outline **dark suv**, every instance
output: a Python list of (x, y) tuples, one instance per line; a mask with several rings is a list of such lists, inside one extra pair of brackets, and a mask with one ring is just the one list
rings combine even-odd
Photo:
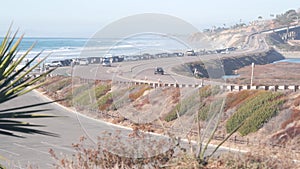
[(155, 69), (154, 74), (159, 74), (164, 75), (164, 71), (162, 67), (158, 67), (156, 68)]

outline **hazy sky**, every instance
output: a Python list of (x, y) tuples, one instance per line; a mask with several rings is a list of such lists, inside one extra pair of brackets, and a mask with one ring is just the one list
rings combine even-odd
[(0, 18), (0, 36), (3, 36), (12, 21), (15, 28), (19, 27), (21, 31), (25, 33), (27, 37), (31, 36), (40, 37), (89, 37), (106, 25), (123, 17), (143, 13), (155, 13), (168, 14), (182, 19), (192, 24), (200, 30), (205, 28), (209, 28), (214, 25), (220, 26), (224, 24), (229, 25), (237, 23), (241, 20), (246, 23), (255, 20), (259, 16), (266, 18), (270, 18), (270, 14), (279, 14), (291, 9), (296, 9), (300, 8), (300, 0), (109, 0), (105, 1), (101, 0), (3, 0), (1, 3)]

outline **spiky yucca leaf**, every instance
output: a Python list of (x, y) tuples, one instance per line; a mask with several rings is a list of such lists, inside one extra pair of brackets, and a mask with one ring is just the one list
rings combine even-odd
[[(17, 32), (11, 36), (11, 27), (9, 30), (3, 40), (0, 46), (0, 104), (11, 100), (17, 97), (25, 94), (42, 85), (42, 84), (34, 86), (36, 82), (37, 82), (46, 76), (55, 69), (52, 69), (43, 73), (36, 77), (29, 77), (30, 73), (42, 63), (46, 58), (46, 57), (34, 65), (33, 62), (42, 54), (39, 53), (18, 70), (16, 70), (17, 68), (22, 62), (34, 47), (33, 45), (23, 54), (17, 58), (18, 54), (18, 48), (23, 38), (23, 34), (20, 38), (16, 38)], [(35, 127), (42, 127), (42, 125), (36, 125), (28, 123), (29, 122), (20, 121), (20, 119), (33, 118), (44, 118), (53, 117), (55, 116), (44, 114), (35, 114), (38, 112), (42, 112), (47, 111), (46, 109), (32, 110), (27, 110), (25, 109), (38, 106), (44, 104), (37, 104), (15, 108), (0, 110), (0, 134), (18, 137), (22, 136), (15, 135), (14, 131), (15, 132), (31, 134), (37, 133), (38, 134), (58, 136), (52, 133), (32, 128)]]

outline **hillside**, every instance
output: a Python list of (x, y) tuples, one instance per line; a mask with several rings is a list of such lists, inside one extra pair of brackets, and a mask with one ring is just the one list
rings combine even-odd
[[(235, 140), (240, 140), (240, 147), (246, 142), (250, 145), (257, 145), (255, 144), (274, 146), (280, 146), (300, 152), (299, 146), (300, 144), (300, 92), (281, 92), (255, 91), (225, 92), (216, 87), (207, 86), (198, 90), (194, 89), (192, 91), (175, 88), (171, 88), (153, 89), (147, 86), (120, 86), (112, 85), (111, 81), (79, 82), (81, 80), (76, 78), (77, 84), (74, 86), (74, 79), (69, 78), (57, 76), (46, 80), (46, 84), (39, 90), (53, 99), (66, 99), (59, 102), (66, 106), (75, 108), (79, 111), (92, 117), (108, 121), (114, 123), (133, 127), (138, 126), (143, 130), (162, 133), (166, 130), (170, 132), (174, 132), (182, 129), (180, 135), (182, 135), (189, 130), (196, 132), (196, 122), (198, 117), (201, 121), (201, 125), (203, 129), (214, 114), (219, 112), (221, 107), (224, 111), (215, 137), (216, 141), (225, 135), (242, 122), (245, 122), (234, 136)], [(137, 115), (140, 119), (141, 126), (135, 122)], [(182, 124), (186, 124), (185, 128), (182, 128)]]
[[(190, 36), (189, 39), (192, 42), (203, 42), (208, 43), (213, 50), (215, 49), (222, 48), (220, 49), (231, 47), (236, 47), (240, 48), (241, 47), (245, 44), (247, 37), (248, 36), (253, 33), (259, 30), (260, 29), (262, 29), (260, 25), (249, 25), (241, 24), (231, 28), (222, 28), (207, 30), (203, 32), (195, 33)], [(205, 49), (209, 49), (211, 48), (207, 48)]]
[(284, 57), (279, 53), (275, 50), (270, 50), (270, 51), (263, 53), (256, 54), (250, 55), (244, 55), (236, 57), (227, 57), (219, 58), (214, 60), (206, 61), (201, 61), (189, 63), (172, 68), (173, 71), (179, 74), (181, 74), (187, 76), (192, 76), (192, 74), (191, 73), (187, 74), (187, 72), (193, 72), (194, 69), (197, 69), (200, 73), (200, 77), (203, 78), (220, 78), (224, 75), (232, 75), (236, 73), (236, 70), (238, 70), (242, 68), (250, 65), (255, 62), (255, 65), (264, 65), (268, 64), (284, 59)]

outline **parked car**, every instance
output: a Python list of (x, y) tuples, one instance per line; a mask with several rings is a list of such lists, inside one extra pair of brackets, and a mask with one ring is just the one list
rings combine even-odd
[(164, 75), (164, 71), (162, 67), (158, 67), (156, 68), (155, 69), (154, 74), (159, 74)]
[(88, 60), (84, 58), (80, 58), (82, 59), (79, 59), (79, 65), (88, 65)]
[(66, 60), (61, 60), (62, 66), (70, 66), (72, 61), (72, 59), (64, 59)]
[(53, 61), (49, 63), (45, 63), (45, 66), (50, 67), (61, 67), (62, 65), (61, 61)]
[(110, 67), (111, 66), (111, 62), (110, 59), (106, 58), (102, 61), (102, 66), (106, 67)]
[(196, 56), (196, 52), (195, 54), (194, 50), (188, 50), (187, 52), (186, 50), (186, 55), (189, 56)]

